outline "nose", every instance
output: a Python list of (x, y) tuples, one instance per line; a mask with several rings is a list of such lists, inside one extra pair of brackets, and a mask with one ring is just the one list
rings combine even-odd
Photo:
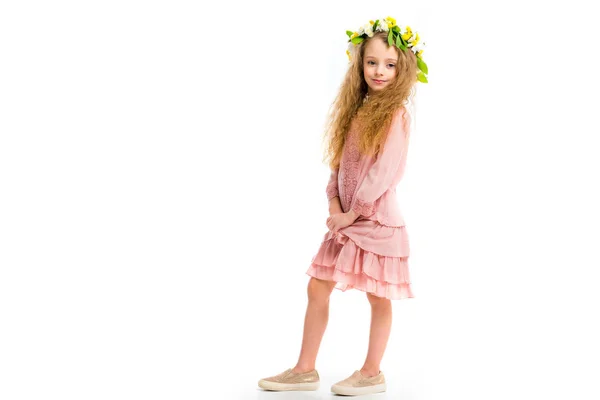
[(376, 70), (376, 74), (379, 76), (383, 76), (384, 67), (385, 67), (384, 65), (380, 63), (377, 67)]

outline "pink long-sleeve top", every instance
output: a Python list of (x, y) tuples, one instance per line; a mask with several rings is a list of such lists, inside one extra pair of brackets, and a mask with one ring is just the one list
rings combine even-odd
[(359, 214), (358, 220), (362, 218), (377, 221), (382, 225), (391, 226), (404, 226), (404, 219), (398, 206), (396, 195), (396, 188), (403, 176), (407, 157), (410, 117), (404, 107), (397, 111), (392, 120), (383, 149), (375, 156), (360, 154), (358, 148), (359, 134), (355, 120), (352, 121), (344, 147), (339, 168), (331, 172), (326, 190), (328, 201), (339, 195), (343, 211), (347, 212), (351, 209)]

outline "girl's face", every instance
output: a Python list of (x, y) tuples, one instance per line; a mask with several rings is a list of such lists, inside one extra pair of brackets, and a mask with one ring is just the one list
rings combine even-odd
[(370, 40), (365, 49), (363, 62), (364, 78), (368, 85), (368, 92), (371, 94), (382, 89), (388, 85), (395, 79), (396, 73), (398, 54), (394, 46), (389, 46), (379, 39)]

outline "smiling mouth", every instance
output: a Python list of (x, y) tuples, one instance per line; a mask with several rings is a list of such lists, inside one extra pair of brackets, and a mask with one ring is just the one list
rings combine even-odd
[(382, 83), (386, 81), (374, 79), (373, 80), (378, 83)]

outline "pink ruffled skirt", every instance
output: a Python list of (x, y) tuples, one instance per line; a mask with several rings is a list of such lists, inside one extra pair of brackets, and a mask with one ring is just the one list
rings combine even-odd
[(317, 253), (313, 258), (310, 266), (306, 274), (315, 278), (337, 282), (335, 288), (344, 291), (354, 288), (383, 298), (396, 299), (413, 298), (409, 274), (408, 261), (410, 247), (408, 234), (405, 226), (394, 227), (383, 225), (376, 221), (359, 218), (351, 225), (341, 229), (334, 235), (330, 230), (326, 233)]

